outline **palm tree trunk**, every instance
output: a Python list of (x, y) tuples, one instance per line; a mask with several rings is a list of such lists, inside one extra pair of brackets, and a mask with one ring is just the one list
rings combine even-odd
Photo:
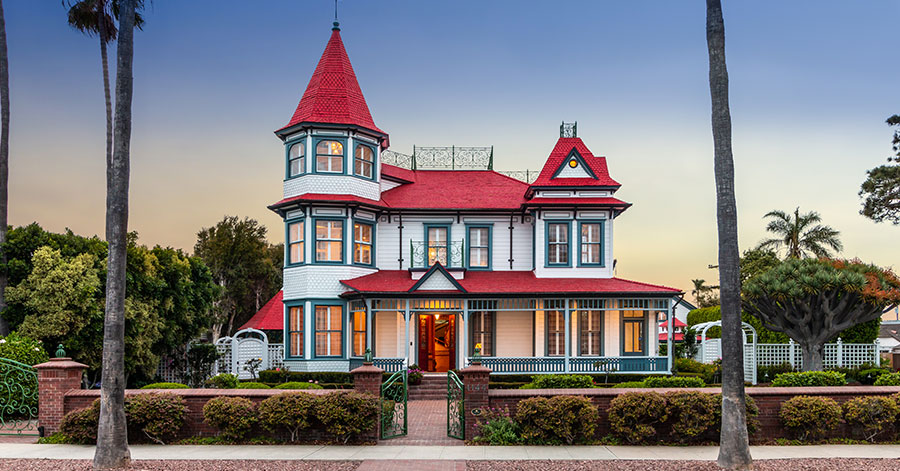
[(106, 27), (105, 15), (99, 15), (100, 19), (98, 23), (101, 53), (103, 82), (104, 82), (104, 89), (106, 112), (106, 152), (107, 168), (112, 167), (113, 144), (113, 120), (109, 73), (107, 46), (109, 41), (108, 34)]
[(130, 461), (124, 405), (125, 380), (124, 371), (124, 355), (126, 264), (129, 177), (130, 167), (131, 110), (133, 90), (133, 35), (135, 12), (135, 0), (122, 0), (121, 5), (117, 57), (116, 101), (114, 153), (107, 170), (107, 195), (106, 236), (109, 246), (101, 387), (101, 406), (97, 438), (97, 446), (93, 463), (95, 469), (115, 469), (127, 466)]
[(734, 191), (734, 171), (731, 138), (731, 123), (728, 94), (728, 80), (725, 56), (725, 37), (721, 0), (707, 0), (707, 35), (709, 62), (709, 78), (712, 107), (712, 128), (714, 140), (715, 177), (717, 198), (717, 217), (719, 248), (719, 263), (723, 358), (722, 403), (722, 420), (718, 465), (726, 469), (750, 469), (752, 465), (745, 416), (740, 288), (736, 205)]
[[(7, 239), (8, 217), (8, 179), (10, 110), (9, 87), (8, 54), (5, 25), (5, 18), (3, 12), (2, 0), (0, 0), (0, 267), (5, 267), (7, 259), (3, 246)], [(2, 317), (2, 311), (6, 309), (5, 290), (8, 281), (6, 269), (0, 269), (0, 336), (5, 336), (9, 334), (10, 330), (7, 320)]]

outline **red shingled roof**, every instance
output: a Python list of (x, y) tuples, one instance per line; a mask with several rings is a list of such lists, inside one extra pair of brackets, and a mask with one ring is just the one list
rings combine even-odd
[(304, 93), (290, 121), (283, 129), (305, 122), (355, 125), (382, 134), (386, 134), (375, 125), (343, 44), (339, 28), (335, 27), (325, 49)]
[[(617, 187), (621, 185), (611, 178), (608, 171), (605, 157), (595, 157), (579, 137), (570, 138), (560, 137), (538, 177), (531, 187), (557, 187), (561, 186), (570, 187), (596, 186), (611, 187)], [(580, 154), (586, 164), (597, 178), (552, 178), (562, 164), (563, 165), (573, 148)]]
[(492, 171), (441, 171), (429, 170), (411, 172), (415, 180), (410, 184), (401, 185), (382, 193), (382, 201), (391, 208), (432, 209), (518, 209), (524, 201), (523, 196), (528, 184)]
[[(502, 294), (525, 293), (537, 296), (546, 293), (597, 294), (601, 293), (644, 294), (676, 294), (682, 292), (678, 289), (616, 278), (537, 278), (532, 271), (467, 271), (463, 279), (456, 280), (469, 294)], [(340, 282), (355, 291), (366, 293), (390, 293), (394, 294), (407, 293), (418, 280), (413, 280), (407, 270), (382, 270), (375, 273)], [(456, 293), (455, 292), (424, 291), (428, 293), (441, 294)], [(441, 276), (436, 273), (432, 276)]]
[(250, 319), (243, 325), (238, 330), (250, 328), (261, 330), (282, 330), (284, 322), (283, 291), (280, 291), (271, 299)]

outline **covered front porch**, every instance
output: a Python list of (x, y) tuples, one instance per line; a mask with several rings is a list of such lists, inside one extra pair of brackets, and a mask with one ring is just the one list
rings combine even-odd
[[(448, 297), (372, 298), (353, 301), (366, 306), (366, 347), (374, 353), (374, 364), (390, 372), (414, 365), (425, 371), (445, 371), (468, 366), (477, 354), (483, 364), (497, 374), (572, 373), (667, 374), (671, 372), (672, 346), (668, 345), (666, 355), (658, 356), (659, 318), (663, 317), (671, 322), (675, 299), (670, 296), (652, 297), (623, 297), (612, 295), (606, 297), (517, 297), (479, 298)], [(351, 369), (363, 360), (351, 359)]]

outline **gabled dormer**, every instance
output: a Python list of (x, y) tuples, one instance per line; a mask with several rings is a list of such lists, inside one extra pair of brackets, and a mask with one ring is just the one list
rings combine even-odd
[(285, 175), (284, 194), (285, 198), (308, 194), (335, 195), (350, 195), (373, 200), (380, 199), (380, 175), (379, 164), (380, 152), (389, 146), (388, 135), (375, 125), (341, 38), (339, 24), (335, 21), (330, 38), (303, 95), (288, 124), (274, 133), (284, 142)]

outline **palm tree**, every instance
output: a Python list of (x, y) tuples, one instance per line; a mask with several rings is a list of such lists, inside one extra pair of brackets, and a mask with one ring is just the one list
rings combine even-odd
[(94, 469), (116, 469), (126, 467), (130, 461), (124, 405), (125, 380), (124, 371), (124, 357), (126, 261), (128, 209), (128, 196), (130, 164), (131, 113), (133, 90), (133, 35), (135, 23), (135, 6), (141, 0), (121, 0), (119, 37), (117, 52), (117, 62), (114, 153), (107, 167), (106, 237), (108, 244), (108, 255), (101, 385), (101, 401), (96, 450), (93, 463)]
[(799, 206), (792, 215), (779, 210), (772, 210), (763, 217), (772, 218), (765, 229), (778, 237), (763, 240), (757, 248), (772, 248), (777, 250), (785, 247), (787, 258), (805, 258), (811, 255), (818, 257), (829, 257), (832, 250), (840, 252), (843, 248), (839, 238), (840, 232), (828, 226), (819, 224), (821, 220), (820, 214), (814, 211), (803, 214), (799, 214)]
[[(7, 241), (8, 200), (9, 129), (10, 118), (9, 81), (7, 44), (5, 26), (5, 18), (3, 13), (2, 0), (0, 0), (0, 247)], [(7, 283), (7, 275), (5, 270), (0, 270), (0, 313), (6, 308), (5, 295), (5, 290)], [(5, 336), (9, 334), (9, 324), (0, 314), (0, 336)], [(6, 258), (5, 251), (0, 248), (0, 264), (6, 266)]]
[(709, 81), (712, 109), (712, 127), (714, 142), (714, 164), (717, 199), (718, 253), (721, 304), (723, 363), (722, 384), (722, 415), (718, 465), (727, 469), (750, 469), (752, 465), (746, 421), (743, 368), (739, 259), (736, 204), (734, 190), (734, 169), (731, 139), (731, 122), (728, 93), (728, 77), (725, 56), (725, 36), (721, 0), (706, 0), (707, 19), (706, 28), (709, 62)]
[(705, 284), (705, 280), (701, 279), (693, 279), (692, 281), (694, 288), (691, 292), (700, 308), (715, 306), (719, 304), (719, 298), (711, 292), (719, 288), (719, 286), (710, 286)]

